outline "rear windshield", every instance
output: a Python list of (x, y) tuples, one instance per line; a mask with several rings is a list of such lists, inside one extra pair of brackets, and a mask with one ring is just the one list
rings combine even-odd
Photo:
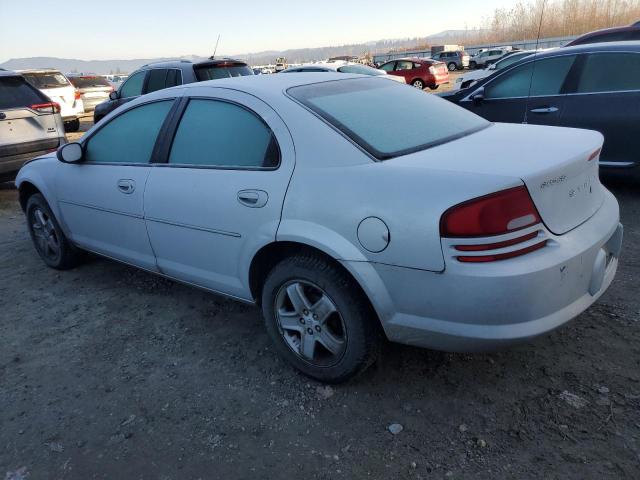
[(55, 88), (69, 86), (69, 82), (64, 75), (58, 72), (49, 72), (45, 73), (23, 73), (24, 78), (35, 87), (39, 89)]
[(0, 77), (0, 109), (20, 108), (36, 104), (50, 102), (47, 98), (28, 84), (22, 77)]
[(107, 80), (102, 77), (94, 76), (96, 77), (73, 77), (69, 78), (70, 82), (77, 88), (107, 87), (111, 86)]
[(290, 88), (288, 94), (315, 112), (375, 157), (382, 160), (426, 149), (469, 134), (489, 126), (489, 122), (466, 110), (438, 97), (407, 86), (374, 78), (335, 81)]
[(196, 78), (200, 81), (214, 80), (217, 79), (254, 75), (253, 71), (249, 66), (242, 64), (233, 64), (230, 65), (194, 67), (195, 69)]

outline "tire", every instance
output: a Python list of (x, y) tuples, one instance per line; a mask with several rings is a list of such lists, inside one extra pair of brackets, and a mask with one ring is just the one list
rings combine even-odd
[(299, 254), (283, 260), (275, 266), (267, 276), (262, 293), (262, 308), (267, 330), (279, 354), (305, 375), (326, 383), (339, 383), (361, 373), (373, 363), (377, 357), (382, 339), (375, 315), (363, 294), (352, 278), (329, 259), (313, 254)]
[(423, 80), (417, 79), (411, 83), (412, 86), (421, 90), (422, 90), (425, 88)]
[(66, 132), (76, 132), (79, 130), (80, 126), (80, 121), (77, 117), (76, 119), (64, 123), (64, 128)]
[(38, 193), (31, 196), (27, 202), (26, 213), (28, 229), (36, 250), (42, 259), (49, 267), (60, 270), (65, 270), (73, 268), (80, 262), (82, 252), (70, 243), (62, 231), (54, 215), (51, 211), (46, 201), (42, 195)]
[(457, 70), (457, 66), (455, 62), (450, 62), (448, 65), (448, 70), (451, 72), (453, 72)]
[(470, 61), (469, 66), (470, 69), (476, 69), (477, 65), (475, 61)]

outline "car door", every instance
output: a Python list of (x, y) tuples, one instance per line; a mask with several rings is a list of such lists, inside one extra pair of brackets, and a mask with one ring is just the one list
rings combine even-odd
[(59, 165), (56, 176), (56, 191), (63, 222), (66, 226), (72, 241), (80, 247), (150, 270), (156, 270), (155, 258), (149, 242), (144, 219), (144, 188), (151, 169), (151, 159), (161, 127), (174, 103), (174, 99), (162, 99), (135, 106), (117, 115), (82, 141), (84, 160), (79, 163)]
[[(493, 77), (461, 101), (460, 105), (493, 122), (524, 123), (551, 125), (556, 125), (560, 117), (565, 96), (565, 89), (568, 82), (569, 75), (575, 60), (576, 55), (560, 55), (560, 56), (541, 58), (517, 66)], [(474, 100), (474, 96), (482, 91), (482, 101)]]
[(638, 134), (640, 122), (640, 52), (619, 52), (605, 51), (581, 55), (579, 61), (581, 65), (579, 76), (574, 93), (567, 95), (560, 122), (562, 126), (596, 130), (604, 134), (605, 140), (600, 157), (601, 163), (605, 165), (613, 161), (618, 165), (631, 165), (635, 162), (640, 162), (640, 138)]
[(173, 142), (162, 163), (153, 168), (147, 182), (144, 201), (147, 227), (160, 272), (178, 279), (239, 298), (252, 299), (247, 279), (250, 260), (260, 247), (275, 240), (285, 194), (295, 163), (293, 144), (288, 130), (280, 118), (270, 107), (254, 96), (224, 88), (196, 87), (189, 90), (190, 98), (184, 100), (182, 117), (176, 128)]

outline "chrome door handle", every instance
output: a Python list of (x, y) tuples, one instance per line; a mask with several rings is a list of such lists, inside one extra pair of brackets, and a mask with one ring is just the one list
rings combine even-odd
[(536, 108), (529, 111), (532, 113), (541, 113), (539, 114), (554, 113), (560, 110), (556, 107), (545, 107), (541, 108)]
[(242, 190), (238, 192), (237, 198), (239, 202), (243, 205), (252, 208), (259, 208), (263, 207), (267, 204), (268, 198), (267, 192), (260, 190)]
[(122, 179), (117, 182), (117, 186), (120, 191), (125, 194), (130, 194), (134, 192), (135, 190), (135, 181), (128, 179)]

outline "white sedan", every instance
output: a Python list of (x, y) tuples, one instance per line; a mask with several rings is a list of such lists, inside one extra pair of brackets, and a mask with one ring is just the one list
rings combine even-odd
[(594, 131), (538, 126), (493, 124), (442, 99), (377, 78), (345, 74), (303, 74), (252, 76), (192, 84), (154, 92), (123, 105), (93, 127), (82, 139), (25, 165), (15, 180), (37, 253), (48, 266), (63, 270), (79, 264), (82, 251), (94, 252), (148, 271), (261, 306), (268, 331), (281, 355), (306, 374), (325, 382), (340, 382), (363, 370), (374, 361), (382, 339), (448, 351), (477, 351), (513, 344), (549, 332), (577, 316), (601, 296), (615, 276), (622, 239), (618, 202), (599, 182), (597, 158), (604, 138)]
[(306, 64), (289, 68), (279, 73), (320, 73), (320, 72), (356, 74), (371, 76), (375, 76), (405, 84), (406, 80), (403, 76), (390, 75), (384, 70), (374, 68), (357, 63), (342, 61), (331, 61), (325, 62)]

